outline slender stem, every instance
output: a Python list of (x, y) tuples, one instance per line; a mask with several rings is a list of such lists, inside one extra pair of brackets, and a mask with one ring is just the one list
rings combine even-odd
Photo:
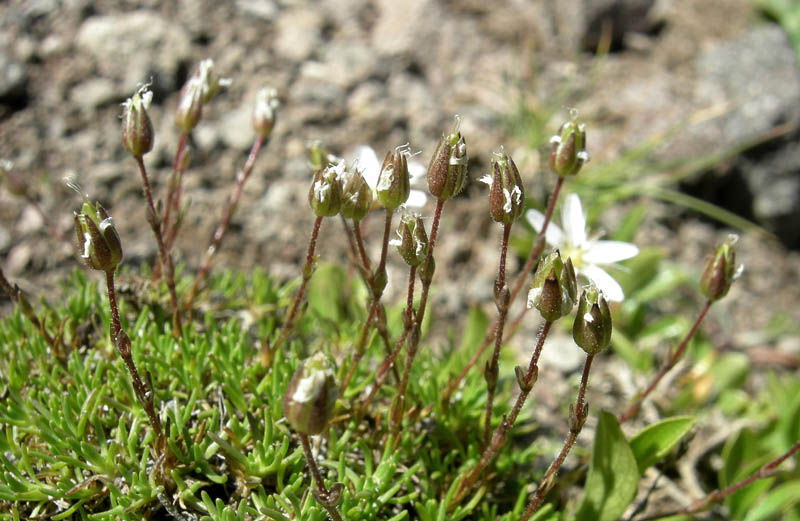
[(638, 521), (647, 521), (677, 515), (690, 515), (704, 510), (712, 504), (720, 501), (726, 497), (758, 480), (772, 476), (776, 472), (776, 468), (787, 459), (791, 457), (800, 450), (800, 441), (798, 441), (787, 451), (777, 458), (765, 464), (752, 474), (746, 478), (721, 490), (716, 490), (701, 498), (693, 501), (691, 504), (684, 508), (652, 515), (642, 518)]
[(186, 132), (181, 131), (175, 153), (172, 166), (172, 171), (165, 200), (165, 209), (161, 223), (161, 230), (167, 233), (170, 225), (170, 217), (171, 211), (174, 205), (176, 212), (179, 206), (180, 190), (180, 186), (182, 178), (182, 174), (179, 170), (180, 161), (186, 145), (186, 141), (188, 136)]
[(121, 327), (115, 295), (114, 271), (106, 271), (106, 281), (112, 320), (111, 325), (113, 336), (112, 340), (125, 364), (131, 378), (136, 397), (146, 414), (156, 437), (156, 445), (158, 452), (163, 454), (166, 446), (164, 437), (159, 418), (155, 411), (153, 390), (143, 382), (132, 358), (131, 345), (130, 339)]
[(499, 370), (498, 363), (506, 316), (508, 311), (509, 302), (503, 300), (506, 291), (505, 278), (505, 267), (508, 243), (512, 222), (504, 225), (497, 279), (495, 286), (495, 296), (498, 314), (494, 336), (495, 341), (493, 353), (485, 375), (487, 383), (487, 398), (485, 411), (483, 445), (485, 447), (489, 446), (491, 427), (491, 417)]
[(318, 236), (323, 217), (319, 215), (315, 220), (307, 252), (305, 263), (301, 270), (303, 278), (301, 284), (287, 313), (285, 321), (277, 340), (270, 350), (272, 352), (277, 351), (285, 340), (293, 326), (299, 307), (304, 295), (305, 289), (313, 273), (314, 255)]
[(237, 176), (236, 183), (217, 227), (208, 246), (204, 259), (196, 275), (193, 283), (184, 301), (185, 309), (190, 309), (200, 285), (204, 282), (210, 270), (215, 255), (229, 227), (231, 219), (237, 207), (240, 198), (243, 192), (243, 188), (252, 171), (258, 153), (264, 143), (264, 138), (259, 134), (253, 143), (245, 164)]
[[(533, 267), (535, 261), (541, 253), (545, 244), (544, 240), (552, 215), (558, 195), (565, 179), (559, 176), (548, 203), (542, 228), (533, 244), (528, 258), (512, 288), (510, 296), (510, 302), (514, 302), (527, 279), (528, 274)], [(497, 322), (492, 322), (481, 344), (456, 378), (450, 381), (443, 391), (441, 400), (444, 405), (448, 403), (451, 396), (458, 388), (466, 376), (479, 360), (494, 338)], [(514, 332), (527, 311), (527, 307), (524, 307), (513, 321), (510, 331)]]
[(536, 345), (523, 380), (519, 382), (520, 386), (520, 391), (511, 412), (505, 417), (495, 429), (490, 441), (486, 446), (479, 461), (470, 471), (466, 478), (462, 480), (451, 503), (453, 505), (461, 501), (477, 482), (479, 478), (484, 477), (486, 468), (506, 442), (507, 436), (511, 428), (514, 424), (538, 376), (538, 361), (545, 341), (554, 322), (546, 321), (539, 333)]
[(330, 497), (330, 492), (325, 486), (318, 467), (314, 459), (308, 439), (307, 435), (302, 433), (298, 433), (307, 463), (311, 471), (313, 479), (321, 495), (323, 500), (320, 504), (326, 509), (330, 517), (334, 521), (342, 521), (342, 517), (333, 503), (328, 501)]
[[(435, 210), (429, 238), (429, 242), (428, 249), (425, 261), (420, 265), (425, 269), (433, 257), (433, 253), (436, 241), (444, 200), (438, 200)], [(416, 324), (421, 329), (422, 324), (424, 317), (431, 280), (423, 280), (420, 300), (416, 315)]]
[(564, 445), (556, 458), (547, 469), (531, 501), (519, 521), (527, 521), (534, 512), (538, 509), (542, 502), (546, 493), (550, 490), (554, 482), (554, 479), (558, 471), (563, 464), (568, 454), (575, 442), (581, 430), (586, 419), (587, 412), (584, 404), (584, 400), (590, 369), (594, 356), (590, 354), (586, 358), (581, 381), (574, 411), (575, 419), (570, 418), (570, 432)]
[(370, 262), (365, 250), (363, 239), (361, 231), (360, 221), (354, 221), (354, 225), (353, 229), (356, 241), (357, 247), (364, 267), (369, 273), (370, 267)]
[(376, 269), (376, 273), (380, 273), (384, 271), (386, 262), (388, 247), (389, 238), (391, 233), (391, 226), (393, 210), (387, 208), (385, 211), (385, 216), (384, 231), (381, 254), (378, 266)]
[(681, 342), (672, 354), (666, 361), (658, 373), (644, 390), (636, 398), (623, 413), (619, 416), (618, 420), (620, 424), (624, 423), (636, 415), (643, 401), (648, 397), (668, 371), (674, 367), (678, 360), (682, 357), (691, 338), (693, 337), (710, 308), (712, 301), (708, 300), (701, 310), (690, 329)]
[(414, 323), (413, 314), (413, 297), (416, 273), (416, 266), (410, 266), (407, 300), (407, 305), (404, 312), (405, 322), (403, 332), (390, 353), (384, 360), (376, 372), (370, 391), (367, 396), (361, 403), (358, 410), (364, 412), (385, 381), (388, 374), (389, 369), (393, 367), (397, 357)]
[(157, 242), (160, 263), (165, 274), (173, 312), (173, 319), (174, 333), (179, 334), (182, 328), (174, 279), (174, 269), (171, 256), (166, 250), (152, 197), (150, 185), (148, 177), (142, 156), (137, 156), (136, 159), (143, 182), (143, 188), (148, 207), (148, 221), (150, 224)]
[(364, 354), (366, 347), (366, 341), (370, 326), (374, 318), (378, 308), (378, 300), (373, 297), (367, 318), (363, 325), (358, 339), (354, 349), (354, 353), (347, 373), (340, 385), (339, 393), (343, 394), (349, 384), (360, 361)]

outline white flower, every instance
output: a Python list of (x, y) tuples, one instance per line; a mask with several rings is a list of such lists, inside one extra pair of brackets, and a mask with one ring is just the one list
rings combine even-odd
[[(634, 244), (618, 241), (598, 240), (587, 235), (585, 218), (579, 197), (575, 194), (568, 194), (561, 211), (561, 223), (563, 229), (551, 222), (546, 231), (545, 239), (548, 244), (559, 249), (563, 258), (571, 258), (577, 274), (591, 280), (604, 294), (608, 301), (622, 301), (625, 296), (621, 287), (601, 266), (615, 265), (614, 263), (631, 258), (638, 254), (639, 250)], [(537, 232), (541, 231), (544, 221), (544, 215), (536, 210), (528, 210), (525, 217)]]
[[(381, 167), (381, 163), (378, 158), (374, 149), (367, 145), (357, 145), (352, 153), (353, 161), (361, 172), (368, 185), (373, 189), (373, 194), (377, 200), (376, 190)], [(407, 163), (410, 177), (410, 183), (412, 187), (410, 194), (405, 204), (407, 208), (422, 208), (425, 204), (427, 200), (427, 194), (422, 190), (413, 188), (424, 184), (427, 172), (427, 168), (421, 163), (410, 158)]]

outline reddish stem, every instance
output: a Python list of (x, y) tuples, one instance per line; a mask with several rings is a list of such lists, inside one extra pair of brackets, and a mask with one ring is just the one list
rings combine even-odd
[(643, 401), (648, 397), (668, 371), (674, 367), (678, 360), (682, 357), (691, 338), (693, 337), (710, 308), (712, 301), (708, 300), (701, 310), (690, 329), (674, 352), (667, 360), (658, 373), (650, 383), (618, 418), (620, 424), (624, 423), (636, 415)]

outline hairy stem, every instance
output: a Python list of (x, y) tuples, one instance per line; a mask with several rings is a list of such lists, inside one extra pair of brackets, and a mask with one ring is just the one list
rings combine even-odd
[(485, 476), (485, 469), (505, 444), (509, 431), (513, 426), (524, 404), (538, 377), (538, 362), (545, 341), (554, 322), (547, 321), (543, 325), (538, 336), (537, 342), (526, 372), (520, 383), (520, 391), (511, 412), (505, 417), (495, 429), (489, 443), (487, 443), (479, 461), (470, 471), (466, 478), (461, 481), (452, 501), (451, 505), (457, 504), (470, 492), (480, 478)]
[(196, 275), (193, 283), (184, 301), (184, 309), (190, 309), (200, 285), (204, 282), (210, 270), (214, 257), (222, 242), (223, 238), (229, 227), (231, 219), (236, 209), (245, 184), (251, 173), (258, 153), (264, 143), (264, 138), (259, 134), (252, 146), (246, 162), (241, 171), (237, 174), (236, 183), (217, 227), (208, 246), (204, 259)]
[(332, 521), (342, 521), (342, 518), (335, 505), (330, 499), (330, 491), (326, 488), (318, 467), (314, 459), (308, 439), (307, 435), (302, 433), (298, 433), (306, 460), (317, 488), (320, 492), (321, 498), (321, 504), (327, 511)]
[[(303, 278), (301, 284), (289, 309), (283, 326), (277, 339), (274, 344), (270, 349), (272, 353), (276, 352), (281, 346), (286, 339), (293, 326), (305, 292), (306, 287), (313, 273), (314, 261), (314, 254), (319, 231), (323, 217), (319, 215), (315, 220), (313, 227), (311, 236), (308, 247), (305, 263), (301, 270)], [(270, 356), (267, 360), (271, 360)]]
[(581, 431), (587, 415), (587, 409), (584, 404), (584, 399), (590, 370), (594, 355), (589, 354), (586, 358), (581, 381), (574, 410), (575, 419), (570, 418), (570, 431), (564, 445), (556, 458), (547, 469), (532, 499), (520, 519), (520, 521), (527, 521), (530, 517), (540, 506), (546, 494), (552, 487), (556, 475), (566, 458)]
[(618, 418), (620, 424), (626, 422), (637, 414), (642, 403), (651, 393), (669, 370), (672, 369), (684, 353), (689, 342), (698, 329), (700, 324), (710, 308), (712, 301), (708, 300), (701, 310), (690, 329), (673, 353), (667, 360), (648, 386), (644, 389)]
[(172, 259), (166, 248), (152, 197), (149, 180), (142, 156), (137, 156), (136, 159), (143, 182), (143, 188), (148, 207), (148, 219), (156, 239), (158, 248), (160, 264), (166, 277), (166, 281), (170, 297), (173, 314), (173, 330), (174, 334), (179, 335), (182, 328), (178, 302), (174, 278), (174, 269)]
[[(536, 260), (541, 254), (544, 247), (546, 231), (549, 225), (558, 195), (565, 179), (560, 176), (549, 199), (542, 228), (533, 244), (527, 260), (512, 288), (509, 302), (513, 303), (518, 296)], [(497, 322), (493, 322), (489, 327), (481, 344), (457, 377), (449, 382), (442, 393), (441, 401), (444, 406), (448, 404), (451, 396), (458, 388), (462, 381), (479, 360), (494, 338), (497, 327)], [(514, 332), (527, 311), (527, 307), (524, 307), (512, 322), (509, 331)], [(509, 340), (510, 336), (504, 340)]]
[(721, 490), (716, 490), (701, 498), (693, 501), (691, 504), (684, 508), (656, 514), (645, 517), (639, 519), (639, 521), (646, 521), (679, 515), (690, 515), (704, 510), (728, 496), (758, 480), (772, 476), (776, 471), (777, 467), (787, 459), (791, 457), (800, 450), (800, 441), (798, 441), (787, 451), (780, 456), (765, 464), (752, 474), (746, 478)]
[[(173, 160), (171, 177), (168, 183), (164, 212), (161, 223), (161, 229), (164, 233), (169, 235), (171, 210), (173, 209), (177, 212), (179, 207), (182, 176), (183, 172), (180, 169), (180, 162), (186, 146), (186, 141), (188, 136), (186, 132), (181, 131)], [(171, 249), (171, 243), (168, 248)]]
[(508, 311), (509, 302), (504, 301), (505, 291), (505, 267), (508, 243), (511, 227), (511, 223), (504, 225), (499, 266), (497, 280), (495, 284), (495, 298), (498, 311), (494, 336), (494, 348), (491, 360), (486, 370), (485, 377), (487, 384), (487, 398), (485, 412), (483, 442), (483, 447), (488, 447), (490, 439), (491, 425), (491, 417), (499, 370), (498, 363), (506, 316)]

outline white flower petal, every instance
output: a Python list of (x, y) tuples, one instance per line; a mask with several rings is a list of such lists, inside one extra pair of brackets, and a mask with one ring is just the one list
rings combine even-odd
[[(551, 221), (547, 229), (545, 239), (548, 244), (552, 246), (557, 247), (564, 241), (564, 234), (560, 227)], [(545, 216), (540, 212), (534, 209), (529, 209), (525, 215), (526, 219), (538, 234), (543, 227)]]
[(362, 175), (369, 186), (374, 188), (377, 184), (380, 171), (380, 164), (374, 149), (367, 145), (358, 145), (353, 152), (353, 159), (357, 164), (358, 169), (362, 171)]
[(426, 179), (427, 171), (427, 167), (419, 161), (412, 160), (408, 160), (407, 163), (409, 173), (410, 181), (412, 186), (418, 183), (424, 182)]
[(630, 243), (619, 241), (597, 241), (592, 243), (586, 251), (584, 251), (582, 259), (589, 264), (608, 264), (617, 262), (631, 258), (635, 256), (639, 253), (638, 247)]
[(421, 208), (426, 205), (427, 200), (427, 196), (425, 192), (420, 190), (410, 190), (409, 196), (404, 205), (409, 208)]
[(608, 301), (621, 302), (624, 298), (624, 293), (621, 287), (614, 278), (602, 269), (595, 265), (589, 265), (581, 268), (581, 274), (590, 279), (604, 295)]
[(586, 240), (586, 220), (582, 209), (580, 200), (577, 194), (568, 194), (565, 199), (561, 214), (561, 224), (566, 235), (566, 238), (570, 245), (577, 247), (583, 245)]

